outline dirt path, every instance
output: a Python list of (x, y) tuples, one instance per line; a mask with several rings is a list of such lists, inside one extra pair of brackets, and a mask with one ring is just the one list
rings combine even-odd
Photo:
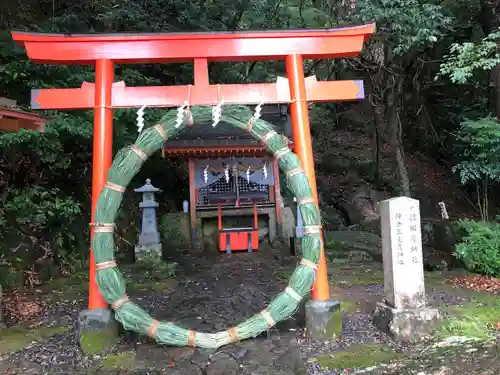
[[(302, 310), (293, 318), (260, 337), (213, 351), (184, 348), (162, 347), (144, 338), (130, 334), (122, 335), (118, 344), (110, 351), (96, 355), (83, 355), (76, 342), (73, 323), (79, 311), (85, 307), (86, 281), (65, 280), (54, 285), (54, 289), (45, 291), (46, 309), (30, 323), (37, 327), (27, 331), (19, 329), (16, 337), (11, 331), (0, 331), (0, 374), (109, 374), (246, 375), (341, 374), (364, 373), (371, 375), (422, 374), (445, 375), (474, 374), (489, 375), (498, 374), (498, 345), (490, 340), (432, 349), (424, 345), (413, 347), (396, 344), (372, 325), (370, 315), (376, 302), (382, 298), (383, 290), (380, 264), (369, 263), (355, 263), (340, 260), (330, 265), (331, 285), (334, 296), (342, 301), (343, 315), (343, 329), (341, 341), (312, 343), (304, 338)], [(141, 272), (128, 275), (130, 295), (156, 317), (173, 321), (183, 326), (204, 331), (220, 330), (236, 324), (264, 307), (274, 295), (281, 291), (294, 268), (296, 260), (271, 251), (258, 253), (224, 256), (211, 259), (187, 254), (179, 254), (176, 277), (151, 279), (151, 275)], [(444, 309), (463, 304), (468, 306), (477, 296), (469, 291), (452, 287), (444, 282), (446, 274), (428, 275), (429, 302)], [(9, 332), (14, 339), (6, 340)]]

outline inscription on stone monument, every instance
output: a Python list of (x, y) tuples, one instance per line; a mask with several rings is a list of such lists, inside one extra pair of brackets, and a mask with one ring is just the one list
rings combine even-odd
[(425, 293), (420, 219), (418, 200), (405, 197), (399, 197), (387, 200), (380, 203), (382, 237), (384, 272), (384, 285), (386, 301), (392, 307), (398, 309), (413, 309), (425, 307)]

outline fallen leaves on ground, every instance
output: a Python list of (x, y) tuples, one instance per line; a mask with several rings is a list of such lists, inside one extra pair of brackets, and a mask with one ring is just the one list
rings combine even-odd
[(4, 299), (6, 314), (7, 318), (12, 321), (17, 323), (30, 321), (33, 318), (40, 314), (42, 310), (42, 303), (39, 301), (34, 301), (27, 298), (17, 293), (14, 294)]
[(500, 279), (498, 278), (476, 275), (474, 276), (457, 276), (452, 278), (453, 284), (457, 286), (464, 287), (480, 292), (487, 292), (495, 294), (500, 295)]

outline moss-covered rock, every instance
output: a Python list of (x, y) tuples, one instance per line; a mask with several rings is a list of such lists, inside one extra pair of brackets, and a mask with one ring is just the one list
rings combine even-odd
[(0, 354), (5, 353), (18, 351), (28, 346), (33, 342), (37, 342), (45, 340), (53, 336), (67, 332), (70, 328), (59, 326), (49, 327), (30, 328), (16, 327), (0, 329)]
[(442, 309), (447, 318), (435, 333), (436, 337), (441, 339), (452, 336), (457, 336), (472, 337), (485, 340), (494, 339), (498, 333), (497, 326), (500, 314), (500, 298), (492, 294), (484, 292), (484, 293), (475, 292), (470, 302), (462, 305), (449, 307)]
[(108, 329), (103, 329), (99, 330), (82, 332), (80, 338), (80, 346), (83, 353), (87, 355), (93, 355), (104, 351), (111, 348), (116, 344), (117, 336), (116, 330), (113, 328)]
[(374, 366), (404, 357), (404, 354), (398, 353), (391, 349), (381, 345), (372, 344), (370, 345), (358, 345), (352, 346), (343, 352), (337, 352), (333, 353), (313, 359), (312, 361), (318, 363), (324, 370), (347, 369), (362, 369)]
[(351, 258), (353, 253), (357, 253), (358, 259), (362, 253), (371, 260), (382, 261), (381, 239), (380, 236), (369, 232), (359, 231), (325, 231), (325, 249), (327, 258), (347, 257)]

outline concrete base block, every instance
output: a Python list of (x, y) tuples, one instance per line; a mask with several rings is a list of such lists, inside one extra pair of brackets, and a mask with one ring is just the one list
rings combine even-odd
[(374, 324), (381, 330), (389, 334), (395, 341), (406, 342), (414, 342), (419, 341), (427, 337), (435, 328), (441, 318), (440, 312), (436, 309), (427, 307), (415, 309), (396, 309), (383, 302), (378, 302), (373, 317)]
[(118, 337), (118, 326), (113, 316), (112, 312), (108, 309), (94, 309), (90, 310), (84, 310), (80, 312), (77, 323), (77, 329), (78, 341), (83, 352), (88, 355), (95, 354), (110, 348), (117, 343)]
[(140, 261), (139, 262), (144, 260), (149, 261), (147, 260), (160, 261), (162, 258), (162, 244), (150, 244), (148, 245), (135, 245), (135, 262)]
[(335, 300), (319, 301), (311, 300), (306, 303), (305, 309), (306, 331), (308, 337), (314, 340), (326, 340), (339, 339), (341, 334), (342, 326), (342, 318), (340, 306), (340, 302)]

